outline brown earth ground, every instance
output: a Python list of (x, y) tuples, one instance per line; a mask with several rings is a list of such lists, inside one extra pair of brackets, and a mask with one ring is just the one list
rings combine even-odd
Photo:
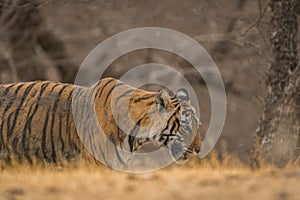
[(173, 166), (153, 173), (141, 174), (129, 174), (101, 168), (92, 168), (60, 169), (55, 168), (51, 169), (24, 169), (20, 170), (14, 169), (10, 169), (0, 172), (0, 199), (28, 199), (32, 200), (37, 199), (65, 199), (63, 200), (72, 199), (76, 200), (83, 199), (158, 199), (214, 199), (218, 200), (225, 199), (250, 200), (254, 199), (275, 200), (298, 200), (300, 196), (300, 173), (299, 169), (287, 169), (281, 170), (269, 168), (259, 170), (254, 172), (246, 168), (217, 168), (193, 166)]

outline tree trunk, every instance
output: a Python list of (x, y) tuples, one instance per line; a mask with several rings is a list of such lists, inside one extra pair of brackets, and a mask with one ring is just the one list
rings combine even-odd
[(299, 61), (297, 57), (297, 38), (298, 24), (296, 12), (299, 6), (298, 0), (272, 0), (270, 4), (273, 13), (272, 22), (273, 29), (271, 39), (272, 43), (273, 59), (271, 66), (268, 70), (266, 79), (267, 89), (267, 94), (264, 103), (264, 108), (256, 134), (256, 144), (252, 153), (252, 165), (257, 168), (263, 163), (270, 163), (282, 167), (288, 163), (295, 162), (300, 155), (300, 144), (299, 140), (300, 130), (300, 70)]

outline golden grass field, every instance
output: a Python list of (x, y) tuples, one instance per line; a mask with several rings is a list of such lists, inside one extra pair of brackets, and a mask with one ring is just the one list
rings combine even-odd
[(57, 167), (41, 168), (28, 168), (24, 167), (6, 168), (0, 172), (0, 199), (26, 199), (30, 200), (39, 199), (71, 200), (92, 199), (129, 199), (133, 200), (162, 199), (195, 199), (220, 200), (224, 199), (233, 200), (251, 200), (255, 199), (270, 200), (300, 200), (300, 169), (290, 167), (285, 169), (265, 168), (254, 171), (246, 167), (239, 165), (234, 166), (208, 165), (191, 162), (183, 166), (174, 165), (152, 173), (140, 174), (132, 174), (119, 172), (103, 167), (81, 167), (61, 168)]

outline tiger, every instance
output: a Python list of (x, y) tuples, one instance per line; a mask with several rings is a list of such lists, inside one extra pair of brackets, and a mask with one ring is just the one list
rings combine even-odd
[(171, 95), (164, 89), (154, 92), (148, 91), (133, 87), (117, 79), (111, 78), (103, 78), (90, 87), (86, 87), (78, 85), (47, 81), (22, 82), (0, 85), (0, 160), (10, 163), (26, 163), (32, 165), (40, 163), (66, 164), (83, 160), (99, 163), (99, 161), (109, 166), (116, 162), (126, 165), (130, 159), (130, 155), (139, 151), (143, 145), (151, 142), (159, 147), (163, 146), (169, 149), (174, 160), (179, 163), (187, 161), (192, 155), (198, 153), (201, 147), (201, 139), (199, 129), (199, 121), (194, 108), (190, 103), (189, 95), (186, 89), (179, 89), (175, 95)]

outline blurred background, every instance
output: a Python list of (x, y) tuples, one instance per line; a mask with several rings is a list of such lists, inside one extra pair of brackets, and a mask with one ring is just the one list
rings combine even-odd
[[(77, 70), (89, 52), (100, 42), (116, 34), (129, 29), (140, 27), (162, 27), (172, 29), (184, 33), (198, 41), (208, 52), (219, 68), (225, 84), (227, 95), (227, 117), (222, 135), (217, 146), (220, 159), (224, 150), (231, 155), (237, 156), (245, 163), (249, 163), (249, 151), (253, 145), (255, 129), (257, 128), (262, 107), (261, 103), (266, 90), (264, 83), (264, 75), (270, 61), (272, 50), (269, 38), (271, 34), (270, 9), (267, 5), (268, 0), (219, 0), (215, 1), (199, 0), (178, 1), (174, 0), (155, 0), (151, 1), (143, 0), (138, 1), (130, 0), (48, 0), (44, 1), (32, 0), (0, 0), (0, 83), (37, 80), (49, 80), (73, 83), (75, 79)], [(113, 63), (106, 71), (103, 77), (112, 77), (119, 78), (130, 69), (137, 65), (154, 62), (172, 66), (181, 71), (190, 82), (197, 92), (201, 112), (202, 130), (202, 137), (204, 137), (210, 120), (210, 98), (204, 81), (198, 77), (190, 64), (180, 57), (164, 51), (147, 49), (132, 52), (122, 56)], [(158, 89), (149, 85), (148, 89), (153, 90)]]

